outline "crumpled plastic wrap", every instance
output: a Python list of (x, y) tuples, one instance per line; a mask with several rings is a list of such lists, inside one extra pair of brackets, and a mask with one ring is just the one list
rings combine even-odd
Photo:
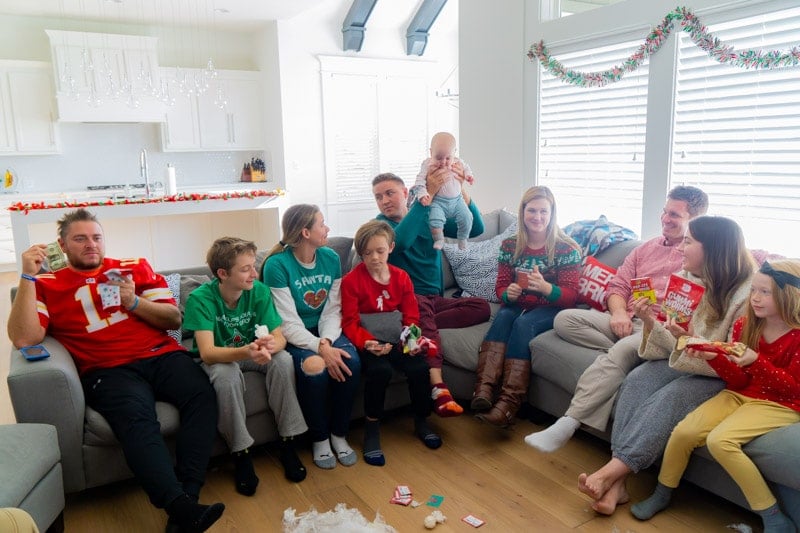
[(321, 514), (312, 507), (309, 511), (297, 515), (295, 509), (290, 507), (284, 510), (283, 519), (283, 533), (316, 533), (320, 532), (331, 533), (398, 533), (396, 529), (384, 522), (379, 513), (377, 513), (374, 522), (368, 522), (356, 508), (348, 509), (345, 503), (340, 503), (332, 510)]

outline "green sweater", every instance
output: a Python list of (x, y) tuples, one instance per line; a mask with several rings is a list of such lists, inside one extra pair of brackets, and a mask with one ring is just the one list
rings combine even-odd
[[(416, 294), (425, 295), (443, 295), (443, 286), (441, 252), (433, 248), (433, 240), (428, 220), (429, 208), (415, 202), (401, 222), (392, 221), (380, 213), (376, 218), (389, 223), (396, 233), (395, 247), (389, 258), (389, 263), (406, 271), (412, 280)], [(471, 201), (468, 207), (473, 216), (473, 222), (470, 238), (483, 234), (484, 228), (482, 217), (475, 203)], [(447, 237), (456, 238), (457, 228), (454, 220), (448, 219), (443, 230)]]

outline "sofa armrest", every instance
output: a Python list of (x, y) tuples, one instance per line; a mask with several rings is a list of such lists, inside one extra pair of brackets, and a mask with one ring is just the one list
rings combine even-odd
[(82, 449), (84, 429), (85, 401), (83, 390), (75, 364), (69, 352), (56, 340), (48, 336), (42, 343), (50, 353), (50, 358), (33, 362), (27, 361), (18, 350), (12, 349), (9, 373), (7, 380), (9, 392), (17, 423), (39, 423), (50, 424), (56, 427), (61, 455), (65, 492), (81, 491), (85, 486)]

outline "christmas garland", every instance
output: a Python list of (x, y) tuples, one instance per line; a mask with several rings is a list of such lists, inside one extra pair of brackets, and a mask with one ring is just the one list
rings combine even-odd
[(176, 195), (153, 198), (133, 198), (111, 199), (91, 201), (64, 201), (52, 203), (40, 202), (32, 202), (28, 203), (18, 202), (10, 205), (7, 209), (11, 211), (23, 211), (26, 215), (30, 211), (35, 210), (65, 208), (80, 208), (106, 206), (131, 205), (165, 203), (210, 200), (253, 199), (261, 197), (270, 197), (281, 196), (285, 194), (283, 190), (277, 189), (272, 191), (264, 190), (256, 190), (240, 192), (216, 193), (180, 193)]
[(680, 21), (681, 29), (689, 33), (693, 42), (712, 58), (720, 63), (736, 66), (743, 68), (768, 69), (800, 65), (800, 48), (795, 46), (788, 53), (776, 50), (766, 52), (762, 50), (751, 49), (736, 51), (733, 46), (721, 43), (719, 39), (708, 32), (706, 28), (691, 11), (684, 7), (679, 7), (668, 13), (660, 25), (652, 29), (642, 45), (621, 64), (601, 72), (582, 72), (569, 69), (556, 59), (551, 57), (543, 41), (533, 44), (527, 54), (530, 60), (537, 58), (549, 73), (565, 82), (582, 87), (600, 87), (620, 80), (624, 74), (637, 70), (646, 59), (660, 49), (674, 28), (675, 21)]

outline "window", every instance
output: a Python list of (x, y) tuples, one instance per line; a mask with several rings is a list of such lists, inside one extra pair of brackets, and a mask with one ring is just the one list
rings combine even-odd
[(412, 185), (419, 171), (419, 164), (427, 156), (433, 92), (429, 82), (431, 63), (398, 60), (394, 61), (336, 57), (321, 57), (322, 69), (323, 104), (327, 184), (327, 216), (329, 224), (342, 234), (352, 235), (362, 222), (375, 216), (376, 210), (370, 182), (380, 172), (393, 172), (402, 178), (408, 185)]
[[(618, 81), (601, 88), (584, 88), (565, 83), (547, 73), (541, 75), (539, 130), (538, 184), (548, 186), (554, 193), (558, 207), (558, 223), (563, 226), (576, 220), (594, 218), (605, 215), (612, 221), (640, 233), (641, 223), (648, 68), (647, 64)], [(640, 43), (626, 42), (597, 48), (553, 55), (570, 68), (584, 72), (605, 70), (627, 58)]]
[[(800, 69), (796, 67), (767, 70), (754, 70), (720, 64), (710, 58), (683, 33), (680, 44), (675, 109), (674, 139), (671, 175), (672, 184), (697, 185), (709, 194), (711, 213), (734, 218), (743, 228), (748, 246), (800, 258), (800, 240), (797, 235), (800, 224)], [(800, 42), (800, 7), (708, 26), (708, 30), (724, 43), (732, 45), (739, 51), (748, 49), (788, 51)]]

